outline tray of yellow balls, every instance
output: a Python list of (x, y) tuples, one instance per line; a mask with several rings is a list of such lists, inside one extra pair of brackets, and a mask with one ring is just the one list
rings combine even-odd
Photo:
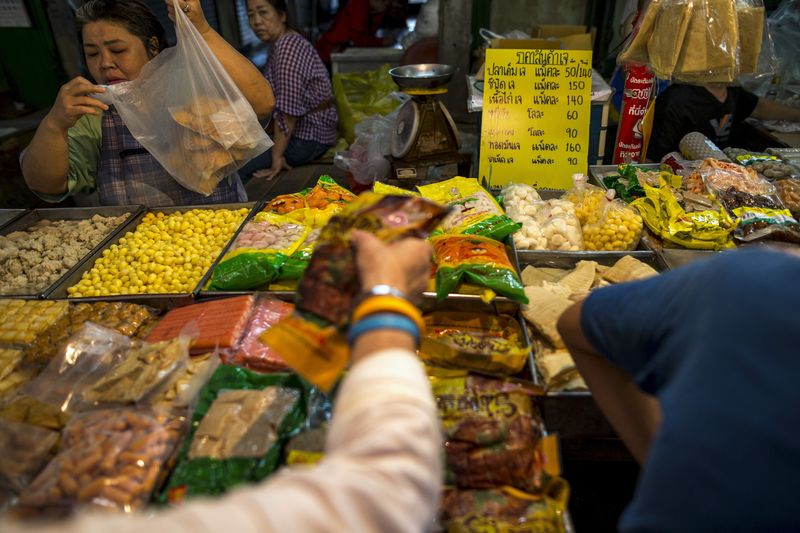
[(247, 203), (151, 208), (139, 215), (139, 220), (131, 224), (134, 229), (111, 240), (104, 249), (99, 250), (86, 260), (82, 268), (74, 272), (48, 294), (48, 298), (86, 301), (101, 300), (111, 298), (118, 300), (139, 300), (143, 298), (169, 298), (174, 305), (193, 298), (241, 228), (253, 213), (256, 202)]

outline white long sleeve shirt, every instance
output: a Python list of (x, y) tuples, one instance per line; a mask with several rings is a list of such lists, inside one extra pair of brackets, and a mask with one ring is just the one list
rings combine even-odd
[(217, 500), (192, 500), (178, 509), (159, 512), (152, 516), (139, 515), (127, 517), (105, 513), (84, 513), (67, 522), (54, 523), (47, 529), (40, 524), (0, 523), (0, 530), (7, 532), (49, 531), (90, 533), (99, 532), (127, 533), (186, 532), (264, 533), (273, 531), (332, 532), (412, 532), (428, 530), (437, 510), (441, 477), (441, 434), (436, 410), (427, 378), (415, 354), (405, 350), (382, 350), (362, 360), (351, 369), (339, 392), (327, 442), (325, 459), (315, 466), (284, 469), (260, 485), (243, 487)]

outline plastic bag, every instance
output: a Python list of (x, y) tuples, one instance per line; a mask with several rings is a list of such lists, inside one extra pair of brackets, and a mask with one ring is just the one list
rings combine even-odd
[(453, 488), (445, 488), (442, 497), (441, 509), (437, 521), (441, 531), (456, 532), (479, 531), (507, 533), (517, 531), (544, 533), (565, 533), (564, 513), (566, 509), (569, 490), (567, 483), (560, 478), (544, 495), (533, 495), (508, 487), (483, 490), (460, 490)]
[(534, 202), (521, 208), (524, 214), (512, 216), (513, 221), (522, 224), (522, 229), (513, 235), (515, 246), (519, 249), (546, 250), (577, 251), (584, 249), (583, 237), (580, 223), (576, 215), (574, 205), (570, 202), (565, 200), (551, 199), (552, 200)]
[(196, 330), (196, 335), (192, 342), (191, 349), (193, 353), (204, 353), (211, 350), (225, 350), (234, 349), (238, 344), (253, 309), (254, 299), (253, 295), (245, 295), (194, 304), (174, 309), (168, 312), (156, 326), (147, 338), (148, 342), (154, 343), (177, 338), (189, 327)]
[(249, 222), (243, 228), (229, 250), (214, 270), (209, 283), (209, 290), (251, 290), (266, 286), (272, 281), (280, 277), (280, 271), (288, 256), (292, 255), (303, 243), (311, 228), (288, 217), (268, 212), (260, 212)]
[[(285, 374), (260, 375), (242, 368), (224, 365), (219, 367), (201, 392), (193, 416), (190, 433), (179, 454), (176, 466), (157, 500), (163, 503), (178, 503), (195, 496), (221, 494), (243, 483), (261, 481), (277, 468), (284, 442), (297, 432), (304, 421), (306, 389), (297, 376)], [(243, 402), (226, 402), (225, 394), (240, 394), (254, 391), (254, 396), (243, 395)], [(281, 395), (271, 395), (272, 401), (259, 393), (270, 389), (281, 389)], [(246, 427), (254, 428), (252, 435), (256, 440), (249, 440), (245, 431)], [(237, 425), (235, 431), (225, 424), (226, 420)], [(277, 409), (269, 410), (272, 403)], [(205, 420), (210, 413), (214, 418)], [(213, 407), (222, 398), (221, 404)]]
[(79, 332), (72, 336), (59, 353), (36, 379), (28, 383), (5, 402), (0, 412), (0, 417), (9, 420), (17, 421), (54, 429), (61, 429), (76, 409), (81, 407), (83, 391), (103, 376), (113, 367), (124, 359), (131, 345), (130, 339), (113, 331), (87, 322)]
[(480, 185), (476, 178), (455, 177), (448, 180), (418, 187), (422, 197), (447, 205), (453, 210), (442, 223), (439, 229), (442, 233), (451, 234), (458, 234), (479, 235), (501, 240), (521, 227), (505, 214), (498, 203), (487, 190)]
[(544, 458), (538, 446), (543, 433), (543, 423), (531, 397), (542, 393), (538, 388), (518, 382), (472, 375), (454, 377), (433, 375), (430, 379), (445, 437), (446, 483), (463, 488), (485, 489), (506, 485), (537, 494), (546, 487), (549, 478), (544, 469)]
[(386, 64), (375, 70), (360, 72), (337, 73), (332, 76), (332, 86), (339, 118), (340, 131), (348, 143), (353, 143), (356, 137), (355, 126), (372, 114), (387, 115), (399, 107), (403, 102), (397, 92), (397, 86), (388, 73), (390, 65)]
[(391, 242), (407, 237), (425, 238), (447, 214), (447, 209), (423, 198), (404, 196), (382, 196), (366, 191), (359, 199), (334, 216), (323, 229), (309, 264), (298, 287), (295, 313), (264, 333), (259, 339), (274, 349), (277, 354), (304, 377), (327, 392), (346, 365), (349, 350), (339, 331), (348, 325), (353, 299), (360, 289), (353, 248), (348, 238), (354, 228), (371, 232), (384, 242)]
[(165, 463), (180, 440), (185, 419), (150, 410), (110, 409), (89, 412), (74, 418), (64, 430), (58, 454), (22, 494), (20, 498), (19, 509), (23, 515), (64, 514), (71, 512), (76, 505), (89, 505), (125, 512), (133, 512), (143, 507), (158, 484)]
[(387, 157), (390, 153), (391, 130), (394, 124), (396, 112), (386, 116), (374, 115), (365, 118), (355, 126), (356, 138), (346, 152), (338, 152), (334, 158), (334, 164), (338, 167), (351, 173), (356, 182), (363, 184), (369, 184), (388, 177), (391, 171), (391, 165)]
[(435, 312), (425, 316), (426, 332), (421, 341), (419, 355), (422, 360), (437, 366), (509, 375), (519, 373), (528, 361), (528, 348), (525, 344), (519, 323), (509, 315), (495, 315), (461, 312)]
[(174, 0), (175, 26), (177, 45), (161, 52), (144, 66), (136, 80), (109, 86), (100, 99), (114, 106), (133, 135), (152, 156), (184, 187), (207, 196), (211, 194), (222, 179), (229, 176), (251, 159), (270, 148), (273, 144), (261, 126), (253, 109), (187, 16), (180, 8), (178, 0)]
[(793, 216), (796, 218), (800, 215), (800, 179), (785, 179), (774, 182), (778, 196), (786, 208), (789, 209)]
[(524, 289), (514, 267), (510, 261), (504, 245), (492, 239), (486, 237), (462, 235), (440, 235), (430, 239), (434, 249), (434, 258), (437, 264), (436, 275), (436, 291), (438, 299), (443, 299), (449, 294), (456, 291), (461, 281), (468, 281), (487, 288), (496, 293), (523, 303), (528, 302)]
[(33, 479), (49, 461), (58, 442), (60, 436), (57, 432), (34, 426), (7, 421), (0, 420), (0, 470), (0, 512), (12, 503), (14, 499)]
[(576, 214), (581, 224), (585, 249), (593, 251), (619, 251), (635, 249), (638, 245), (643, 227), (642, 218), (636, 210), (623, 202), (614, 198), (615, 190), (605, 192), (597, 187), (587, 184), (585, 175), (574, 175), (574, 187), (564, 195), (564, 199), (571, 201), (575, 206)]
[(393, 186), (382, 182), (376, 181), (373, 185), (372, 191), (377, 194), (390, 195), (413, 196), (421, 196), (418, 192), (412, 190), (404, 189), (400, 187)]
[(286, 364), (274, 350), (260, 342), (258, 339), (262, 333), (279, 322), (283, 318), (291, 314), (294, 309), (293, 304), (270, 298), (262, 298), (257, 301), (252, 317), (238, 349), (232, 354), (224, 357), (224, 363), (242, 366), (258, 372), (272, 372), (285, 370), (288, 368)]
[(155, 407), (178, 412), (182, 412), (188, 407), (192, 406), (201, 389), (208, 381), (220, 363), (220, 359), (215, 352), (191, 357), (183, 368), (176, 370), (158, 391), (152, 399), (152, 405)]

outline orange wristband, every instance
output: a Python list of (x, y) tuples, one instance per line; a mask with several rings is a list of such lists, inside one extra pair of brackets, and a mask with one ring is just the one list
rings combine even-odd
[(355, 323), (366, 316), (377, 313), (383, 313), (387, 312), (400, 314), (407, 317), (412, 320), (419, 329), (420, 333), (424, 332), (425, 325), (420, 310), (405, 299), (393, 296), (374, 296), (366, 299), (357, 305), (352, 314), (351, 323)]

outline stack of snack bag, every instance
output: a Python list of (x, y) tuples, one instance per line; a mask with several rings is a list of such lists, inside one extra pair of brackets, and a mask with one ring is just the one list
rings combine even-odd
[(481, 186), (476, 179), (456, 177), (449, 180), (418, 187), (421, 197), (447, 205), (451, 211), (434, 233), (431, 242), (434, 248), (434, 258), (437, 267), (435, 276), (437, 297), (441, 299), (458, 290), (463, 281), (484, 288), (483, 298), (488, 301), (498, 294), (524, 303), (525, 299), (521, 284), (502, 240), (518, 230), (521, 226), (504, 213), (502, 208), (492, 195)]
[(620, 64), (648, 65), (658, 77), (688, 83), (732, 83), (739, 74), (751, 74), (756, 71), (761, 48), (765, 17), (763, 3), (759, 0), (653, 0), (648, 4), (630, 41), (618, 58)]
[(314, 384), (327, 391), (337, 380), (348, 359), (348, 347), (341, 333), (348, 326), (353, 299), (361, 288), (355, 261), (355, 253), (350, 240), (350, 233), (356, 229), (371, 232), (384, 242), (391, 242), (407, 237), (426, 238), (447, 213), (447, 209), (426, 199), (409, 196), (382, 196), (368, 191), (332, 217), (321, 233), (308, 266), (299, 284), (294, 312), (264, 333), (259, 339), (271, 348), (289, 365)]
[(280, 280), (298, 280), (307, 265), (322, 226), (341, 208), (354, 200), (355, 196), (327, 176), (322, 176), (314, 187), (301, 192), (276, 197), (265, 206), (264, 210), (247, 223), (226, 255), (215, 269), (209, 282), (208, 290), (229, 291), (238, 291), (269, 288), (270, 284)]
[(632, 250), (636, 248), (639, 242), (643, 226), (642, 219), (634, 209), (620, 200), (614, 199), (615, 191), (606, 191), (586, 183), (586, 175), (576, 174), (573, 178), (574, 187), (566, 193), (563, 198), (573, 203), (577, 217), (581, 225), (585, 249), (593, 251), (617, 251)]
[(545, 437), (542, 420), (532, 398), (542, 391), (527, 383), (468, 374), (460, 371), (428, 370), (444, 431), (445, 481), (446, 485), (437, 526), (444, 531), (481, 530), (504, 530), (521, 527), (533, 531), (563, 531), (563, 518), (568, 492), (566, 483), (559, 476), (557, 451), (553, 437)]

